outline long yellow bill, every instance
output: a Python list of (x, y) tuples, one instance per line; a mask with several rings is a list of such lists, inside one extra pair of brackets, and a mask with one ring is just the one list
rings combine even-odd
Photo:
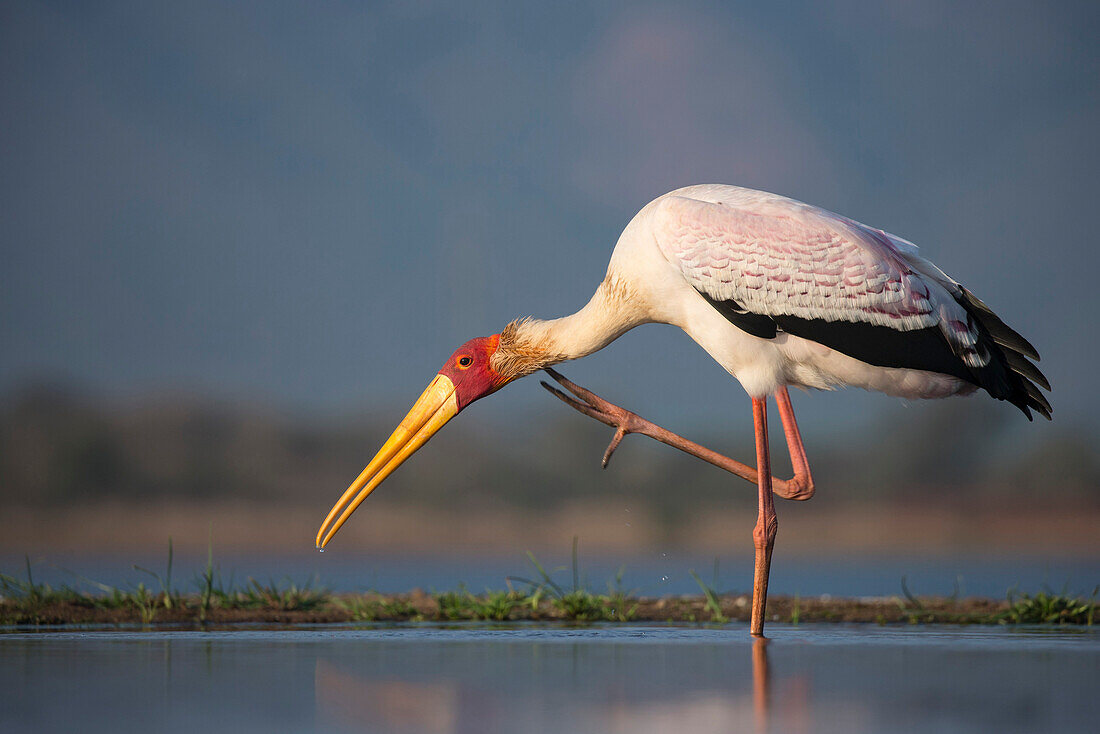
[(458, 412), (455, 388), (451, 380), (443, 375), (437, 375), (375, 456), (330, 511), (319, 529), (316, 540), (317, 547), (322, 550), (350, 516), (374, 489), (410, 456), (422, 446)]

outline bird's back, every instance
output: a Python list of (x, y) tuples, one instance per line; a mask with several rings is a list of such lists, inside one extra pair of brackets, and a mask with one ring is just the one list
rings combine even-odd
[(1030, 417), (1031, 408), (1049, 418), (1050, 406), (1035, 383), (1049, 390), (1049, 383), (1028, 359), (1039, 359), (1036, 350), (967, 290), (920, 255), (913, 243), (829, 211), (774, 194), (728, 185), (709, 184), (677, 189), (647, 205), (629, 226), (615, 253), (620, 260), (643, 243), (651, 243), (697, 294), (739, 330), (759, 339), (775, 341), (785, 333), (828, 347), (874, 368), (914, 370), (953, 377), (985, 389), (994, 397), (1012, 402)]

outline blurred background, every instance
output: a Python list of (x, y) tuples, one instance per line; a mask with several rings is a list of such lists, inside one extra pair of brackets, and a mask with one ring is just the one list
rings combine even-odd
[[(1014, 407), (981, 396), (916, 405), (856, 391), (794, 396), (819, 491), (811, 503), (782, 503), (773, 589), (808, 592), (819, 584), (848, 593), (894, 593), (899, 575), (924, 573), (927, 592), (968, 577), (968, 589), (997, 594), (1012, 582), (1088, 585), (1100, 580), (1100, 492), (1096, 228), (1092, 223), (1100, 161), (1100, 13), (1094, 3), (637, 3), (209, 3), (12, 2), (0, 6), (0, 554), (6, 572), (21, 571), (25, 554), (39, 574), (102, 579), (163, 558), (170, 536), (183, 559), (203, 559), (211, 541), (226, 567), (269, 576), (317, 573), (325, 583), (350, 586), (496, 584), (525, 566), (525, 551), (566, 559), (574, 535), (595, 579), (624, 562), (641, 591), (679, 590), (688, 568), (722, 558), (726, 585), (748, 587), (754, 487), (635, 436), (604, 472), (598, 464), (610, 431), (568, 410), (527, 379), (469, 410), (372, 496), (323, 557), (311, 550), (317, 525), (456, 345), (522, 316), (557, 317), (581, 307), (599, 282), (621, 228), (651, 198), (686, 184), (717, 181), (776, 191), (910, 238), (1037, 346), (1054, 390), (1055, 422), (1028, 423)], [(753, 456), (749, 403), (741, 388), (680, 331), (649, 325), (562, 372), (605, 397), (746, 462)]]

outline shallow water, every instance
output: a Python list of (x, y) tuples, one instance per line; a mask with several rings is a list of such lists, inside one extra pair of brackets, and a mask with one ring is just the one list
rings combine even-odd
[(394, 625), (268, 630), (118, 632), (114, 631), (14, 632), (0, 635), (0, 732), (230, 731), (239, 732), (720, 732), (980, 732), (1094, 731), (1100, 712), (1100, 634), (1087, 631), (1045, 631), (990, 628), (835, 626), (770, 626), (767, 645), (752, 642), (742, 625), (722, 628), (627, 626), (574, 628), (516, 623), (512, 625)]

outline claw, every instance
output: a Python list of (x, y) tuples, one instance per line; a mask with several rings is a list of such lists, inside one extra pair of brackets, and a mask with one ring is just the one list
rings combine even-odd
[(612, 455), (626, 435), (632, 431), (631, 419), (636, 417), (628, 411), (613, 405), (591, 392), (575, 384), (551, 368), (546, 368), (546, 372), (556, 381), (582, 400), (577, 400), (554, 387), (544, 381), (539, 382), (546, 390), (576, 410), (616, 429), (616, 432), (602, 458), (602, 467), (606, 469)]
[(586, 406), (570, 396), (550, 385), (544, 381), (540, 381), (540, 385), (556, 397), (577, 410), (583, 411)]
[(580, 412), (609, 426), (616, 427), (617, 423), (612, 418), (602, 411), (588, 404), (583, 403), (569, 396), (545, 382), (540, 380), (541, 385), (556, 397), (564, 402), (571, 407)]
[(575, 395), (594, 407), (606, 409), (610, 404), (590, 391), (572, 382), (552, 368), (547, 367), (545, 370), (553, 379)]
[(628, 432), (624, 427), (619, 426), (608, 447), (602, 459), (602, 468), (606, 469), (613, 453), (617, 448), (622, 440)]

